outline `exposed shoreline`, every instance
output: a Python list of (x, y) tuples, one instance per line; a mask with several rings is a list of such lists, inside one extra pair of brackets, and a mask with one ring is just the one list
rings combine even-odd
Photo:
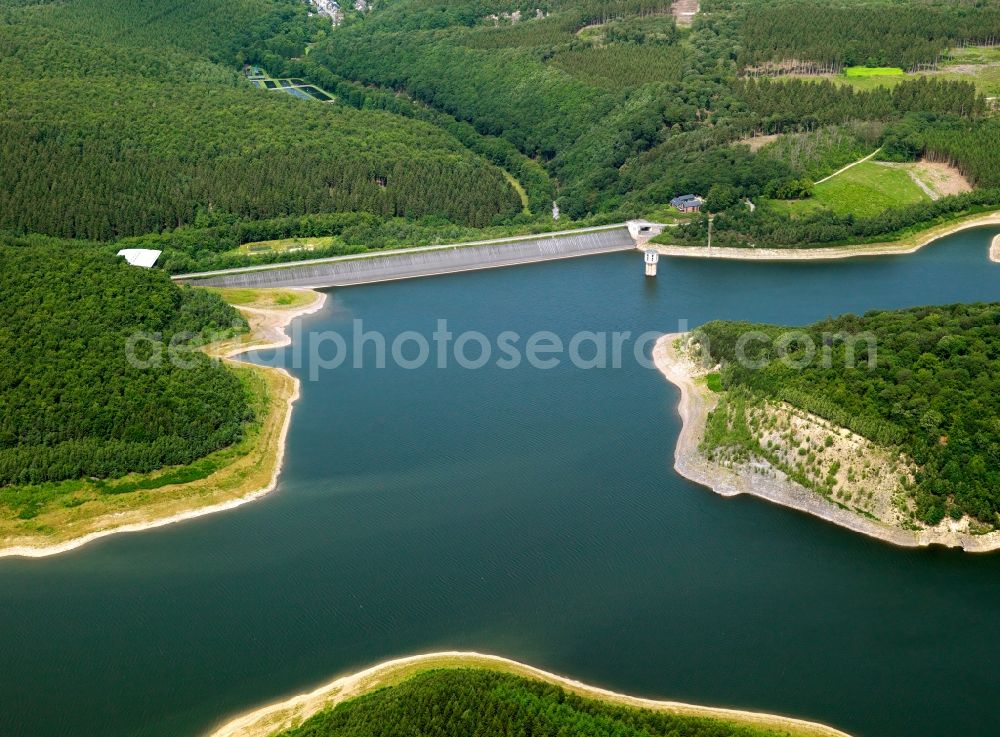
[[(291, 419), (293, 404), (300, 396), (300, 381), (283, 369), (259, 367), (263, 371), (278, 371), (293, 384), (293, 390), (287, 399), (277, 443), (275, 464), (270, 480), (265, 486), (224, 502), (195, 507), (158, 518), (111, 526), (60, 542), (47, 545), (20, 545), (0, 548), (0, 557), (42, 558), (74, 550), (90, 542), (110, 535), (144, 531), (236, 508), (260, 498), (274, 490), (283, 465), (287, 434)], [(326, 300), (326, 293), (313, 292), (314, 298), (307, 304), (297, 308), (283, 309), (268, 309), (237, 307), (251, 321), (252, 333), (233, 344), (225, 343), (220, 346), (207, 346), (206, 351), (225, 360), (233, 360), (236, 356), (252, 351), (283, 347), (291, 344), (291, 337), (284, 331), (296, 318), (316, 312), (322, 308)], [(141, 514), (141, 507), (136, 512)]]
[[(972, 216), (935, 227), (911, 237), (895, 242), (834, 246), (826, 248), (749, 248), (689, 246), (666, 245), (651, 243), (645, 248), (654, 249), (664, 256), (756, 261), (840, 260), (848, 258), (911, 254), (940, 239), (965, 230), (1000, 224), (1000, 211), (988, 214)], [(1000, 247), (995, 239), (990, 254), (992, 260), (1000, 263)]]
[(748, 711), (701, 706), (678, 702), (654, 700), (631, 696), (592, 686), (512, 660), (498, 656), (473, 652), (448, 651), (410, 656), (384, 662), (356, 673), (338, 678), (312, 691), (255, 710), (233, 719), (210, 733), (210, 737), (266, 737), (300, 723), (322, 710), (381, 686), (397, 682), (420, 671), (435, 668), (484, 667), (553, 683), (580, 695), (635, 707), (667, 711), (684, 716), (712, 718), (767, 728), (787, 730), (797, 737), (850, 737), (846, 733), (825, 725), (789, 717)]
[[(977, 536), (947, 531), (936, 533), (932, 530), (913, 532), (887, 527), (842, 509), (796, 484), (771, 479), (763, 490), (761, 479), (742, 479), (732, 471), (697, 460), (697, 440), (690, 449), (690, 433), (697, 431), (700, 438), (707, 410), (690, 397), (696, 396), (698, 388), (691, 382), (691, 391), (685, 392), (682, 375), (665, 368), (663, 352), (658, 342), (654, 355), (660, 371), (683, 390), (679, 409), (684, 419), (686, 405), (693, 420), (684, 422), (675, 453), (675, 466), (682, 475), (725, 496), (747, 493), (809, 513), (848, 528), (898, 545), (919, 546), (938, 544), (960, 547), (971, 552), (985, 552), (1000, 549), (1000, 532)], [(1000, 212), (969, 218), (923, 232), (913, 244), (905, 242), (808, 249), (754, 249), (689, 247), (648, 244), (664, 255), (671, 256), (749, 260), (824, 260), (868, 256), (910, 254), (939, 239), (964, 230), (1000, 224)], [(254, 491), (226, 501), (185, 510), (159, 518), (111, 526), (57, 543), (38, 546), (23, 544), (0, 548), (0, 557), (40, 558), (67, 552), (108, 535), (142, 531), (232, 509), (260, 498), (274, 489), (282, 466), (293, 404), (299, 397), (300, 383), (285, 370), (261, 367), (266, 371), (279, 371), (295, 387), (287, 401), (278, 444), (275, 469), (268, 484)], [(267, 308), (236, 306), (251, 321), (253, 330), (248, 339), (206, 348), (212, 354), (227, 360), (251, 351), (284, 347), (292, 342), (285, 329), (297, 318), (320, 310), (325, 303), (326, 294), (302, 287), (285, 287), (287, 291), (310, 292), (315, 296), (310, 303), (296, 308)], [(1000, 263), (1000, 238), (999, 234), (992, 241), (988, 256), (992, 262)]]
[(754, 474), (743, 474), (709, 461), (699, 450), (708, 415), (718, 402), (718, 398), (705, 385), (698, 382), (692, 364), (678, 353), (675, 344), (689, 333), (675, 333), (662, 336), (655, 345), (653, 352), (654, 363), (667, 380), (677, 386), (681, 394), (678, 406), (682, 427), (675, 449), (675, 468), (680, 475), (726, 497), (747, 494), (812, 515), (847, 529), (902, 547), (922, 547), (937, 545), (960, 548), (967, 552), (990, 552), (1000, 549), (1000, 532), (996, 531), (983, 535), (974, 535), (950, 529), (946, 520), (941, 526), (913, 531), (890, 526), (839, 507), (821, 495), (781, 476), (769, 478)]

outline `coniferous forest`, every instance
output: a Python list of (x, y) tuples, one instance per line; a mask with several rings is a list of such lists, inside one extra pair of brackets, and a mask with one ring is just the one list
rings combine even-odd
[[(488, 225), (519, 233), (551, 226), (551, 202), (557, 200), (564, 219), (609, 222), (644, 215), (680, 194), (727, 187), (732, 202), (805, 192), (806, 173), (795, 161), (744, 147), (751, 136), (805, 133), (877, 123), (879, 134), (857, 138), (853, 148), (895, 145), (895, 161), (926, 157), (955, 164), (978, 189), (970, 199), (950, 198), (855, 225), (828, 211), (797, 216), (763, 206), (752, 215), (727, 211), (717, 222), (720, 244), (790, 246), (874, 238), (1000, 202), (997, 129), (988, 101), (969, 78), (911, 75), (896, 85), (857, 89), (831, 77), (770, 78), (759, 70), (792, 62), (833, 69), (853, 64), (932, 68), (954, 46), (992, 43), (999, 37), (997, 0), (903, 3), (885, 0), (785, 1), (707, 0), (690, 29), (677, 26), (668, 0), (629, 0), (460, 2), (456, 0), (393, 0), (364, 11), (348, 10), (338, 28), (299, 0), (37, 1), (6, 4), (0, 11), (3, 95), (0, 99), (0, 231), (118, 243), (124, 238), (166, 251), (161, 265), (176, 273), (260, 262), (237, 249), (242, 243), (303, 235), (334, 238), (317, 256), (462, 237)], [(328, 91), (336, 101), (317, 104), (253, 87), (240, 73), (245, 64), (260, 65), (271, 75), (304, 79)], [(704, 221), (679, 229), (680, 243), (704, 239)]]
[(299, 727), (280, 733), (280, 737), (377, 737), (393, 735), (424, 735), (428, 737), (464, 737), (471, 735), (558, 737), (565, 735), (586, 735), (590, 737), (778, 737), (787, 733), (699, 717), (678, 716), (669, 712), (635, 708), (581, 697), (549, 683), (482, 669), (457, 669), (426, 670), (397, 685), (377, 690), (342, 703), (307, 720)]
[(313, 213), (359, 211), (386, 217), (438, 217), (477, 228), (521, 211), (517, 195), (496, 168), (435, 127), (384, 113), (336, 105), (310, 105), (286, 95), (253, 89), (241, 76), (239, 60), (273, 49), (300, 55), (314, 27), (299, 0), (250, 0), (240, 3), (205, 0), (161, 3), (144, 0), (78, 0), (0, 8), (0, 49), (4, 94), (0, 100), (0, 230), (106, 241), (193, 224), (200, 214), (225, 214), (245, 221)]

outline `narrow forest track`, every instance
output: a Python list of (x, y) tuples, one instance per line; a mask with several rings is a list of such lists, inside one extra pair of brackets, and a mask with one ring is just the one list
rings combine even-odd
[(862, 163), (870, 160), (876, 156), (881, 151), (881, 147), (870, 154), (860, 159), (845, 166), (824, 178), (814, 183), (815, 186), (823, 183)]
[(526, 191), (520, 181), (505, 169), (501, 168), (501, 172), (505, 178), (516, 192), (522, 204), (522, 213), (526, 215), (531, 215), (529, 199)]

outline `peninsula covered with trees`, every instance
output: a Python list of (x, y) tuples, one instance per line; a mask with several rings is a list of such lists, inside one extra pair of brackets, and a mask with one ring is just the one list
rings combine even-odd
[(918, 308), (839, 316), (798, 329), (740, 322), (710, 322), (699, 329), (692, 340), (691, 353), (704, 367), (717, 367), (707, 382), (719, 404), (708, 417), (700, 450), (713, 461), (751, 474), (778, 472), (842, 507), (914, 531), (950, 521), (975, 536), (1000, 530), (1000, 451), (998, 387), (1000, 380), (1000, 305), (993, 303)]
[(336, 737), (408, 734), (434, 736), (487, 734), (492, 735), (617, 735), (633, 737), (848, 737), (845, 733), (819, 723), (769, 714), (629, 697), (581, 683), (502, 657), (471, 652), (443, 652), (411, 656), (381, 663), (354, 674), (343, 676), (313, 691), (243, 715), (217, 729), (211, 737)]
[[(201, 344), (247, 330), (247, 323), (237, 311), (209, 292), (174, 285), (162, 271), (132, 268), (124, 260), (65, 243), (33, 240), (0, 242), (0, 349), (6, 358), (0, 367), (0, 504), (6, 517), (31, 521), (48, 503), (72, 503), (75, 480), (114, 479), (130, 474), (143, 474), (168, 466), (184, 466), (240, 441), (255, 418), (248, 385), (230, 370), (196, 348)], [(179, 360), (170, 360), (168, 347)]]
[(464, 737), (471, 734), (512, 735), (530, 734), (539, 737), (557, 737), (564, 734), (633, 737), (776, 737), (788, 735), (788, 731), (756, 727), (717, 719), (676, 715), (669, 712), (625, 706), (576, 695), (556, 685), (515, 675), (482, 669), (432, 669), (418, 674), (397, 685), (377, 690), (345, 702), (308, 720), (300, 726), (280, 733), (273, 737), (373, 737), (392, 734), (408, 734), (441, 737)]

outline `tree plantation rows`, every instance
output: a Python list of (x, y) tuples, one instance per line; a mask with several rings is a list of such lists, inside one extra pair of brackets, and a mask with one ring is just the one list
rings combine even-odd
[(717, 0), (704, 4), (707, 12), (715, 12), (717, 8), (735, 5), (740, 13), (741, 47), (737, 60), (741, 67), (775, 61), (804, 60), (840, 68), (856, 65), (879, 67), (890, 66), (908, 70), (935, 63), (951, 46), (992, 42), (1000, 37), (1000, 6), (996, 2), (968, 0), (943, 0), (902, 4), (885, 1), (834, 0), (830, 2), (815, 0), (779, 0), (764, 3), (758, 2)]
[[(80, 40), (80, 46), (91, 47), (95, 38), (110, 43), (113, 47), (122, 44), (154, 49), (157, 57), (179, 50), (183, 55), (219, 63), (227, 68), (242, 62), (245, 57), (267, 53), (301, 54), (306, 44), (327, 27), (326, 23), (303, 12), (299, 0), (172, 0), (168, 3), (149, 0), (76, 0), (70, 3), (42, 0), (39, 4), (61, 7), (38, 17), (47, 27), (72, 35), (80, 33), (94, 34), (89, 38)], [(15, 16), (11, 22), (22, 23), (23, 17)], [(118, 70), (108, 63), (111, 72)]]
[(584, 79), (594, 84), (616, 89), (636, 87), (646, 84), (668, 81), (673, 82), (679, 81), (684, 68), (683, 50), (677, 46), (654, 46), (646, 47), (636, 44), (624, 44), (611, 46), (575, 48), (560, 52), (551, 58), (550, 65), (573, 76)]
[[(192, 348), (206, 332), (246, 330), (245, 320), (213, 294), (175, 286), (162, 271), (133, 268), (118, 257), (97, 255), (92, 249), (59, 242), (21, 242), (5, 240), (0, 246), (0, 348), (6, 359), (0, 363), (0, 487), (90, 477), (111, 477), (189, 462), (236, 442), (252, 417), (243, 383), (229, 370)], [(153, 351), (151, 339), (178, 346), (184, 367)], [(146, 365), (128, 361), (128, 342), (139, 334), (150, 339), (135, 340), (134, 355)]]
[(930, 127), (926, 132), (923, 143), (926, 151), (932, 159), (948, 161), (958, 167), (967, 178), (977, 186), (983, 187), (1000, 188), (1000, 121), (993, 119), (972, 123), (955, 123), (950, 125)]
[(735, 93), (749, 112), (738, 116), (736, 125), (764, 134), (813, 129), (820, 126), (857, 120), (886, 121), (911, 112), (921, 112), (962, 117), (979, 117), (985, 114), (987, 107), (985, 99), (977, 93), (972, 83), (920, 77), (902, 82), (893, 88), (879, 87), (871, 91), (857, 90), (826, 80), (819, 82), (794, 79), (788, 80), (743, 80), (734, 84)]
[[(227, 27), (221, 18), (234, 10), (220, 0), (183, 4), (163, 10), (149, 0), (113, 4), (98, 0), (10, 11), (0, 29), (4, 94), (0, 99), (0, 229), (99, 240), (149, 233), (192, 223), (199, 209), (218, 209), (245, 220), (334, 211), (363, 211), (386, 217), (439, 217), (476, 228), (520, 213), (520, 201), (501, 171), (474, 154), (441, 128), (381, 112), (310, 103), (253, 89), (229, 69), (204, 62), (187, 47), (227, 58), (246, 39), (218, 36), (216, 45), (203, 48), (212, 39), (180, 32), (187, 25), (211, 19), (210, 29)], [(162, 24), (178, 24), (176, 36), (185, 39), (185, 47), (165, 45), (145, 48), (140, 42), (155, 30), (169, 38)], [(297, 18), (305, 8), (283, 0), (274, 5)], [(270, 1), (250, 2), (246, 13)]]
[[(364, 83), (405, 89), (418, 99), (457, 117), (472, 122), (480, 133), (503, 136), (525, 154), (549, 159), (568, 146), (598, 118), (610, 110), (615, 100), (560, 70), (545, 65), (530, 55), (514, 49), (473, 50), (451, 42), (450, 37), (429, 32), (360, 33), (366, 28), (360, 25), (356, 34), (350, 28), (311, 54), (317, 62), (344, 76)], [(489, 88), (493, 94), (482, 94)]]
[[(527, 3), (396, 0), (365, 14), (350, 13), (340, 29), (313, 17), (299, 0), (182, 1), (164, 6), (151, 0), (79, 0), (5, 7), (0, 34), (6, 92), (0, 100), (0, 155), (7, 164), (0, 173), (0, 230), (111, 242), (165, 233), (166, 268), (199, 270), (263, 259), (231, 252), (243, 238), (192, 235), (209, 221), (251, 232), (255, 223), (291, 222), (308, 215), (310, 235), (335, 237), (324, 249), (336, 253), (393, 243), (407, 220), (421, 241), (447, 239), (456, 229), (494, 226), (526, 230), (550, 219), (550, 202), (557, 199), (564, 217), (618, 219), (639, 216), (681, 194), (729, 186), (738, 199), (803, 190), (807, 172), (800, 159), (743, 150), (737, 142), (752, 135), (814, 132), (862, 123), (888, 125), (881, 136), (864, 135), (842, 143), (842, 152), (884, 145), (900, 160), (925, 155), (956, 163), (977, 186), (991, 188), (994, 168), (986, 102), (970, 83), (915, 77), (888, 88), (857, 91), (832, 81), (740, 79), (739, 57), (752, 47), (745, 34), (767, 28), (775, 9), (746, 0), (710, 1), (691, 29), (677, 29), (666, 2), (647, 0)], [(995, 1), (922, 4), (921, 26), (910, 3), (848, 3), (834, 7), (878, 15), (864, 38), (883, 39), (904, 27), (935, 35), (943, 17), (960, 29), (990, 17)], [(841, 222), (791, 222), (788, 215), (764, 212), (720, 237), (787, 241), (807, 233), (813, 242), (832, 242), (870, 228)], [(336, 95), (336, 103), (315, 104), (251, 88), (237, 73), (242, 61), (265, 65), (272, 75), (306, 79)], [(782, 1), (792, 24), (805, 24), (817, 5), (810, 0)], [(893, 126), (913, 115), (926, 116), (917, 133), (898, 132)], [(523, 204), (503, 172), (517, 179), (527, 198)]]
[(869, 370), (865, 342), (860, 343), (856, 368), (849, 368), (845, 354), (849, 344), (842, 340), (826, 341), (832, 352), (831, 369), (814, 362), (802, 370), (780, 361), (774, 345), (756, 344), (753, 349), (765, 365), (756, 371), (735, 360), (736, 341), (749, 330), (760, 330), (775, 336), (786, 328), (744, 323), (712, 322), (702, 328), (709, 338), (712, 358), (724, 362), (723, 381), (724, 387), (745, 387), (756, 393), (785, 400), (843, 425), (878, 442), (892, 441), (919, 466), (914, 493), (920, 520), (934, 525), (947, 514), (957, 519), (966, 514), (994, 528), (1000, 523), (1000, 370), (1000, 304), (974, 304), (867, 313), (863, 316), (847, 315), (813, 324), (804, 329), (820, 345), (824, 345), (824, 334), (854, 336), (869, 333), (877, 340), (877, 365)]
[(444, 130), (467, 148), (499, 166), (516, 178), (524, 189), (529, 200), (529, 210), (533, 213), (548, 212), (555, 195), (553, 184), (544, 168), (536, 161), (520, 153), (517, 148), (504, 138), (479, 134), (472, 125), (442, 112), (385, 89), (363, 85), (335, 74), (327, 68), (307, 59), (298, 59), (285, 64), (285, 72), (291, 76), (313, 80), (338, 98), (342, 104), (361, 109), (384, 110), (406, 117), (424, 121)]
[(551, 684), (487, 670), (457, 668), (426, 671), (395, 685), (346, 701), (307, 720), (299, 727), (282, 732), (279, 737), (378, 737), (392, 735), (420, 735), (424, 737), (466, 737), (470, 735), (490, 735), (500, 737), (561, 737), (567, 735), (588, 735), (594, 737), (778, 737), (780, 733), (761, 728), (742, 726), (718, 720), (676, 715), (671, 713), (618, 705), (580, 697)]

